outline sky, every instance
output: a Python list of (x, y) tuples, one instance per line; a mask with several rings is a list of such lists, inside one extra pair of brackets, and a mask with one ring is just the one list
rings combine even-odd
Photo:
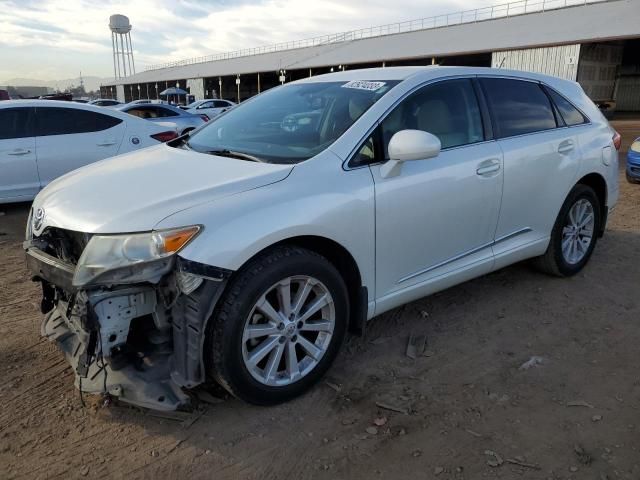
[(204, 0), (134, 0), (122, 1), (100, 0), (0, 0), (0, 81), (17, 78), (49, 80), (73, 78), (81, 74), (103, 77), (113, 77), (112, 45), (108, 25), (110, 15), (117, 13), (128, 16), (133, 27), (131, 34), (137, 71), (147, 65), (293, 40), (308, 38), (320, 35), (477, 8), (498, 2), (489, 0)]

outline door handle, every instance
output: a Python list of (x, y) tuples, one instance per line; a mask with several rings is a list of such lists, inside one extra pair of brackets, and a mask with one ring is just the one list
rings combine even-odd
[(7, 155), (11, 155), (18, 156), (25, 155), (31, 153), (31, 150), (23, 149), (17, 149), (7, 153), (9, 154)]
[(558, 152), (562, 154), (564, 154), (568, 153), (574, 149), (574, 142), (571, 140), (566, 140), (562, 142), (561, 142), (559, 146), (558, 147)]
[(103, 141), (105, 142), (98, 143), (97, 146), (110, 146), (116, 144), (116, 142), (114, 141)]
[(499, 171), (501, 167), (499, 160), (492, 159), (494, 160), (488, 160), (480, 164), (476, 171), (477, 175), (484, 176), (489, 176), (493, 173)]

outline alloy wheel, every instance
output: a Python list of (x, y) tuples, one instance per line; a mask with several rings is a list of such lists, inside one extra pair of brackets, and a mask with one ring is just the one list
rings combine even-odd
[(587, 199), (581, 198), (571, 208), (567, 216), (565, 225), (562, 231), (562, 254), (565, 261), (570, 264), (574, 265), (582, 261), (587, 254), (593, 240), (595, 225), (595, 214), (593, 205)]
[(268, 289), (256, 302), (244, 325), (242, 341), (242, 353), (244, 364), (253, 378), (264, 385), (273, 386), (284, 386), (292, 384), (313, 370), (322, 359), (330, 345), (335, 325), (335, 309), (333, 299), (328, 289), (318, 280), (309, 276), (300, 275), (285, 278)]

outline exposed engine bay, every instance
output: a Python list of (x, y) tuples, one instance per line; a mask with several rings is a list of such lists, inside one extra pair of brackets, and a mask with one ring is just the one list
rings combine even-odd
[(59, 346), (75, 372), (75, 385), (81, 392), (108, 395), (133, 405), (160, 410), (173, 410), (189, 407), (190, 398), (186, 390), (206, 381), (202, 354), (206, 325), (230, 272), (173, 256), (163, 260), (155, 269), (156, 275), (148, 281), (125, 285), (102, 285), (83, 289), (73, 285), (73, 279), (78, 261), (91, 236), (56, 228), (47, 228), (40, 236), (25, 242), (27, 262), (35, 281), (41, 282), (43, 293), (41, 308), (45, 316), (41, 329), (42, 335)]

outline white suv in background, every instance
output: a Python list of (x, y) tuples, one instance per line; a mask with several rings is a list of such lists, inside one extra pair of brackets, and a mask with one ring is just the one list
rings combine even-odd
[(237, 105), (235, 103), (227, 100), (219, 99), (211, 99), (209, 100), (204, 100), (193, 103), (186, 107), (182, 107), (188, 112), (194, 114), (206, 114), (209, 118), (213, 118), (233, 107)]
[(177, 134), (174, 124), (161, 125), (153, 124), (117, 111), (81, 103), (45, 100), (14, 100), (0, 103), (0, 203), (31, 201), (43, 187), (56, 178), (79, 167), (110, 157), (157, 144), (175, 138)]
[(618, 136), (577, 83), (542, 75), (495, 69), (442, 67), (404, 67), (348, 71), (315, 77), (277, 87), (243, 103), (191, 134), (169, 143), (95, 164), (53, 182), (37, 196), (30, 216), (25, 246), (29, 267), (43, 287), (44, 335), (61, 346), (78, 377), (76, 384), (85, 392), (105, 393), (134, 404), (165, 410), (188, 405), (190, 388), (213, 379), (239, 398), (258, 404), (275, 404), (305, 392), (330, 367), (348, 330), (362, 331), (368, 319), (398, 306), (530, 257), (542, 270), (560, 276), (572, 276), (586, 265), (618, 196)]

